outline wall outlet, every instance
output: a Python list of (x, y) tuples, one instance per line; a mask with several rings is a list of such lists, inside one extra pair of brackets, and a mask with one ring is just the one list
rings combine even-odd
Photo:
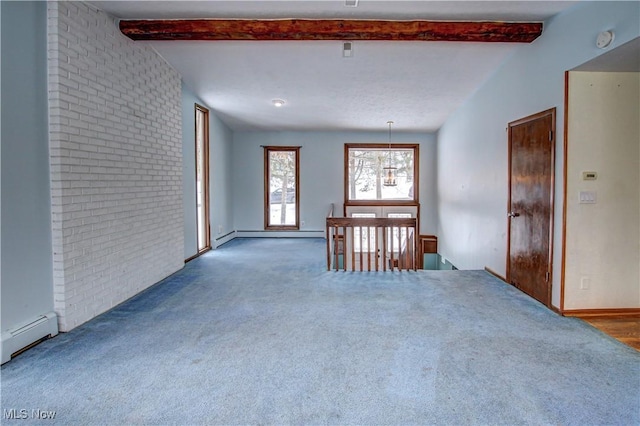
[(305, 226), (305, 222), (303, 219), (301, 222), (301, 226), (304, 227)]
[(221, 234), (223, 231), (223, 227), (224, 226), (220, 225), (218, 227), (218, 234)]
[(580, 281), (580, 289), (582, 290), (586, 290), (590, 288), (590, 278), (588, 277), (582, 277)]

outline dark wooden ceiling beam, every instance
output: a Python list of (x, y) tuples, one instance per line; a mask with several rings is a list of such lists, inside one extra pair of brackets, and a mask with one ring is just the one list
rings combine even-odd
[(280, 19), (276, 20), (242, 20), (198, 19), (196, 20), (120, 20), (120, 29), (124, 35), (134, 40), (324, 40), (423, 41), (492, 42), (503, 42), (530, 43), (542, 34), (542, 23), (530, 22), (497, 22), (437, 21), (333, 20)]

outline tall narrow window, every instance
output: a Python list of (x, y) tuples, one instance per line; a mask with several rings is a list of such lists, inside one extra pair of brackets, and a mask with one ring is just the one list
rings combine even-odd
[(299, 155), (300, 147), (284, 147), (266, 146), (264, 150), (264, 194), (265, 210), (264, 214), (265, 222), (265, 229), (276, 230), (284, 230), (299, 229)]
[(197, 225), (197, 244), (199, 253), (210, 249), (209, 199), (209, 164), (208, 160), (209, 142), (208, 110), (200, 105), (195, 105), (195, 127), (196, 161), (196, 203)]

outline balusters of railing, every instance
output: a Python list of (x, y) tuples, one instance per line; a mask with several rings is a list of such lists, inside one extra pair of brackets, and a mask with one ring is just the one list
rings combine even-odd
[[(378, 254), (379, 252), (377, 244), (377, 238), (378, 240), (377, 233), (377, 228), (373, 227), (375, 239), (374, 240), (376, 243), (373, 249), (374, 260), (375, 266), (375, 270), (377, 273), (378, 269)], [(371, 236), (371, 227), (369, 227), (368, 229), (368, 233), (369, 239)], [(371, 249), (369, 249), (369, 253), (371, 253)], [(370, 265), (370, 260), (369, 263)]]
[(337, 254), (336, 240), (335, 233), (335, 228), (327, 226), (327, 270), (331, 270), (332, 262)]
[(390, 268), (393, 272), (395, 264), (394, 253), (394, 242), (393, 227), (390, 227), (389, 230), (390, 250), (389, 248), (390, 258)]
[(386, 257), (387, 249), (386, 251), (387, 241), (387, 228), (386, 226), (382, 226), (382, 233), (383, 241), (381, 247), (382, 257), (383, 271), (387, 271), (387, 261)]
[[(384, 270), (392, 270), (415, 269), (417, 263), (415, 259), (417, 251), (415, 245), (416, 219), (412, 218), (333, 218), (327, 217), (327, 256), (328, 270), (375, 271)], [(331, 267), (332, 260), (335, 266)]]
[(398, 252), (398, 257), (397, 261), (398, 266), (398, 270), (402, 271), (402, 249), (403, 245), (402, 232), (402, 227), (398, 226), (397, 229)]
[(407, 237), (405, 241), (405, 248), (404, 252), (405, 256), (404, 263), (404, 265), (402, 265), (408, 269), (410, 268), (409, 261), (409, 231), (407, 227), (406, 226), (404, 230), (405, 232)]
[[(357, 255), (359, 263), (359, 271), (361, 272), (363, 271), (364, 263), (364, 245), (362, 241), (358, 241), (359, 245), (360, 246), (356, 246), (356, 241), (357, 240), (353, 239), (354, 246), (353, 247), (354, 251), (358, 248), (360, 249), (358, 250), (357, 251)], [(357, 231), (360, 232), (360, 239), (362, 239), (362, 227)], [(355, 233), (355, 228), (354, 226), (354, 235)]]
[(409, 228), (406, 229), (407, 239), (407, 249), (406, 251), (407, 269), (415, 269), (413, 264), (415, 257), (414, 242), (413, 237), (414, 239), (415, 232), (411, 232)]
[[(335, 252), (334, 255), (334, 263), (336, 270), (337, 271), (340, 266), (339, 260), (340, 258), (340, 248), (342, 245), (342, 252), (344, 253), (344, 238), (342, 241), (340, 238), (340, 231), (337, 226), (333, 228), (334, 235), (333, 235), (335, 247), (334, 248)], [(344, 258), (344, 254), (341, 256)]]
[(347, 240), (346, 242), (347, 234), (346, 229), (343, 225), (342, 230), (342, 234), (340, 234), (340, 228), (336, 225), (336, 232), (338, 236), (338, 246), (341, 250), (336, 257), (336, 271), (340, 269), (340, 254), (342, 254), (342, 267), (346, 272), (347, 268)]

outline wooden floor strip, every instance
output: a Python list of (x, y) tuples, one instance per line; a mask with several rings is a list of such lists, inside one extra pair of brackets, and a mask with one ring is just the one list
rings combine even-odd
[(595, 316), (585, 316), (580, 318), (594, 327), (635, 349), (640, 351), (640, 316), (622, 316), (605, 316), (601, 317)]

